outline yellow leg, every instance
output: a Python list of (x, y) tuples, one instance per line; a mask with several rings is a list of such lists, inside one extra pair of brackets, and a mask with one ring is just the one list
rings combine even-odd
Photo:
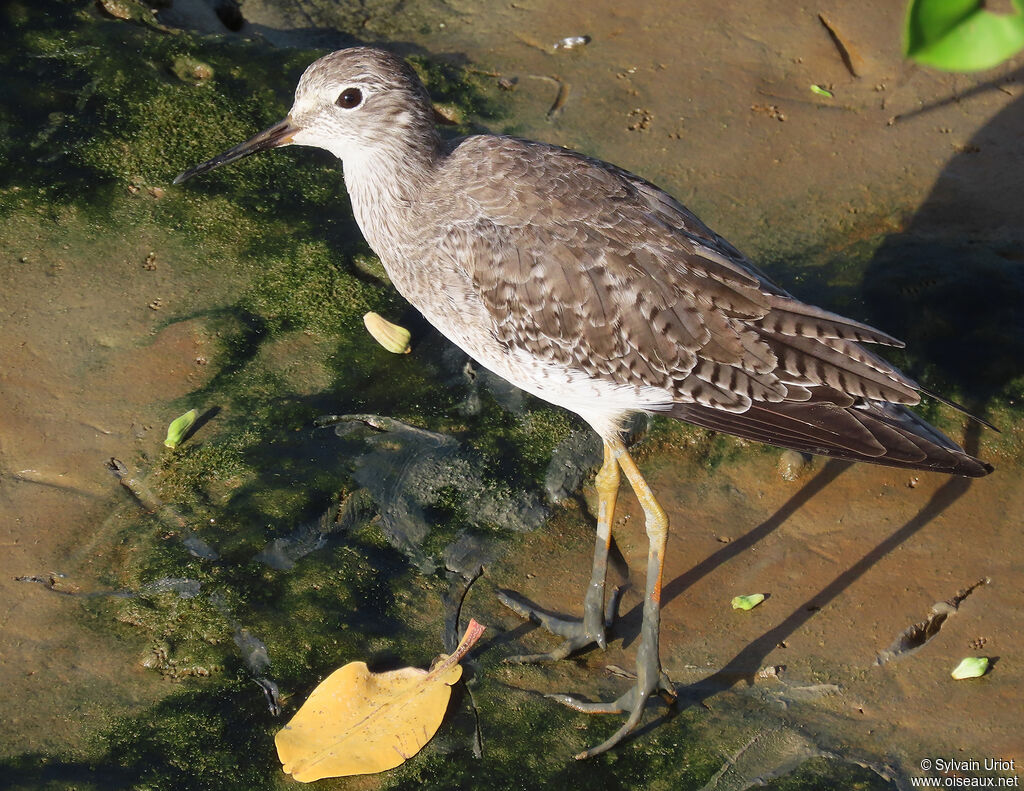
[(584, 614), (582, 620), (559, 616), (542, 610), (509, 591), (498, 591), (498, 597), (503, 603), (522, 617), (532, 619), (554, 634), (566, 638), (559, 646), (547, 653), (510, 657), (507, 661), (522, 663), (552, 661), (563, 658), (591, 644), (596, 644), (603, 649), (606, 645), (606, 630), (610, 625), (618, 601), (615, 594), (608, 600), (606, 608), (605, 594), (607, 565), (611, 539), (611, 528), (620, 481), (619, 464), (614, 447), (604, 442), (604, 462), (595, 479), (595, 485), (598, 495), (598, 518), (591, 578), (584, 599)]
[[(656, 613), (660, 603), (663, 575), (663, 565), (668, 532), (668, 521), (666, 513), (657, 501), (652, 491), (625, 447), (620, 441), (616, 441), (615, 455), (645, 514), (645, 528), (649, 541), (649, 554), (647, 598), (654, 603)], [(651, 560), (656, 561), (652, 569)]]
[(608, 556), (611, 539), (611, 529), (620, 482), (619, 467), (613, 450), (606, 441), (604, 447), (604, 462), (595, 479), (595, 486), (598, 496), (598, 511), (597, 528), (591, 580), (584, 601), (584, 627), (587, 632), (594, 635), (597, 643), (602, 649), (606, 647), (605, 628), (608, 619), (605, 614), (605, 590)]
[(647, 700), (656, 691), (662, 691), (674, 698), (674, 688), (661, 669), (659, 653), (660, 607), (665, 552), (669, 520), (622, 442), (617, 440), (607, 443), (637, 497), (645, 516), (645, 527), (649, 541), (647, 572), (640, 645), (637, 656), (637, 681), (632, 689), (612, 703), (584, 703), (564, 695), (552, 697), (573, 708), (590, 713), (607, 713), (630, 712), (627, 720), (619, 730), (603, 743), (576, 756), (580, 759), (597, 755), (614, 747), (639, 724)]
[(654, 692), (662, 692), (674, 699), (674, 688), (661, 669), (659, 654), (660, 606), (668, 528), (667, 516), (620, 439), (604, 441), (604, 463), (595, 481), (598, 494), (598, 522), (591, 581), (586, 594), (583, 621), (552, 615), (524, 602), (509, 592), (499, 592), (499, 598), (509, 607), (524, 617), (528, 617), (565, 639), (561, 645), (549, 653), (517, 657), (508, 661), (533, 662), (564, 658), (574, 651), (593, 643), (605, 646), (604, 630), (614, 609), (614, 596), (602, 621), (607, 562), (615, 504), (620, 481), (619, 468), (628, 480), (644, 512), (649, 545), (641, 637), (636, 663), (637, 677), (635, 685), (618, 699), (609, 703), (580, 701), (570, 695), (547, 695), (576, 710), (589, 713), (629, 713), (626, 722), (605, 742), (576, 756), (579, 760), (610, 750), (637, 727), (647, 701)]

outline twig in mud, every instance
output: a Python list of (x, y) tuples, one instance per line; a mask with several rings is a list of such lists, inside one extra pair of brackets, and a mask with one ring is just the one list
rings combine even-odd
[(546, 115), (547, 120), (553, 120), (560, 115), (568, 99), (570, 88), (569, 84), (556, 76), (540, 75), (532, 75), (526, 75), (526, 78), (544, 81), (554, 84), (557, 88), (557, 92), (555, 98)]
[(818, 18), (821, 23), (828, 33), (839, 54), (844, 65), (853, 77), (860, 77), (853, 61), (854, 53), (846, 44), (839, 35), (836, 29), (824, 15), (819, 13)]
[(144, 585), (139, 590), (119, 589), (92, 591), (82, 591), (75, 587), (62, 587), (70, 584), (61, 582), (67, 577), (63, 574), (53, 572), (47, 575), (30, 575), (15, 577), (15, 581), (38, 583), (51, 591), (63, 595), (90, 598), (101, 597), (122, 598), (126, 599), (161, 593), (172, 592), (177, 593), (180, 598), (192, 598), (198, 594), (201, 587), (201, 581), (183, 578), (163, 578)]
[(559, 87), (554, 102), (547, 112), (546, 117), (549, 121), (560, 115), (568, 99), (570, 89), (568, 83), (562, 81), (558, 81)]
[(530, 36), (520, 33), (514, 33), (515, 37), (524, 44), (547, 54), (552, 52), (551, 48)]
[(278, 686), (268, 675), (271, 663), (267, 647), (262, 640), (235, 620), (224, 596), (218, 590), (209, 596), (209, 600), (225, 619), (233, 630), (233, 639), (245, 666), (254, 682), (263, 690), (271, 716), (279, 716), (282, 711)]
[[(128, 489), (140, 504), (149, 512), (158, 514), (165, 506), (143, 480), (136, 478), (122, 461), (112, 457), (107, 463), (108, 468), (124, 487)], [(185, 523), (183, 519), (174, 515), (171, 520), (177, 522), (177, 527), (184, 527)]]
[(906, 121), (917, 116), (939, 110), (950, 105), (957, 104), (993, 89), (998, 90), (1008, 95), (1013, 96), (1001, 83), (1006, 82), (1006, 77), (998, 77), (964, 91), (955, 93), (922, 106), (891, 117), (886, 125), (892, 126), (899, 122)]
[(447, 651), (453, 651), (458, 642), (459, 627), (463, 602), (471, 586), (482, 574), (482, 567), (470, 576), (451, 574), (452, 579), (449, 590), (443, 597), (443, 603), (446, 609), (444, 625), (443, 643)]
[(171, 531), (181, 535), (183, 544), (191, 555), (208, 560), (219, 560), (219, 554), (194, 532), (188, 525), (187, 521), (172, 507), (163, 503), (143, 480), (134, 476), (124, 463), (115, 458), (111, 458), (106, 466), (131, 493), (147, 512), (152, 514)]

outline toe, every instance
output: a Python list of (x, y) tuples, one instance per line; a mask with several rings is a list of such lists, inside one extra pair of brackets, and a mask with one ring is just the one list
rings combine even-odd
[(606, 641), (603, 624), (599, 622), (590, 625), (582, 619), (557, 615), (542, 609), (512, 591), (499, 590), (496, 594), (502, 603), (521, 617), (531, 620), (553, 634), (565, 638), (567, 642), (548, 655), (537, 656), (548, 656), (559, 654), (555, 658), (564, 658), (572, 652), (593, 644), (605, 649)]
[(587, 702), (567, 694), (548, 694), (544, 696), (570, 708), (583, 713), (594, 714), (621, 714), (629, 709), (623, 702), (624, 696), (614, 701), (608, 702)]
[(512, 664), (539, 664), (553, 662), (563, 659), (569, 656), (573, 651), (577, 650), (578, 646), (575, 641), (567, 640), (551, 651), (543, 653), (515, 655), (506, 658), (504, 661)]

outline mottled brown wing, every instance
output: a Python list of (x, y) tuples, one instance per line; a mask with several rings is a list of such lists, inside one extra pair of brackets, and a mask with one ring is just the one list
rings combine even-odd
[(916, 385), (885, 361), (862, 348), (858, 342), (899, 343), (895, 339), (864, 325), (798, 302), (770, 282), (679, 203), (650, 184), (617, 168), (550, 146), (499, 138), (475, 138), (475, 146), (492, 146), (485, 157), (476, 152), (464, 160), (493, 172), (467, 174), (459, 216), (473, 218), (450, 229), (463, 250), (471, 251), (465, 262), (472, 282), (494, 320), (497, 339), (511, 348), (524, 350), (537, 358), (619, 384), (665, 388), (675, 401), (741, 414), (755, 404), (810, 400), (812, 387), (823, 386), (858, 397), (913, 404), (919, 401)]

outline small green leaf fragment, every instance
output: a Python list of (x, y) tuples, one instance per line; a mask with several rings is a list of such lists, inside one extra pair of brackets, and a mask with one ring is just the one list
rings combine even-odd
[(984, 675), (988, 669), (989, 661), (987, 657), (965, 657), (951, 673), (952, 678), (959, 680), (980, 677)]
[(373, 338), (383, 347), (390, 352), (397, 354), (409, 353), (411, 333), (405, 328), (387, 321), (375, 312), (367, 312), (363, 318), (365, 327)]
[(834, 94), (829, 90), (817, 84), (813, 84), (810, 86), (810, 90), (817, 95), (829, 98), (834, 98)]
[(194, 424), (198, 416), (198, 410), (192, 409), (171, 422), (168, 428), (164, 445), (169, 448), (174, 449), (180, 444)]
[(737, 596), (733, 598), (731, 604), (733, 609), (750, 610), (765, 600), (765, 595), (760, 593)]

